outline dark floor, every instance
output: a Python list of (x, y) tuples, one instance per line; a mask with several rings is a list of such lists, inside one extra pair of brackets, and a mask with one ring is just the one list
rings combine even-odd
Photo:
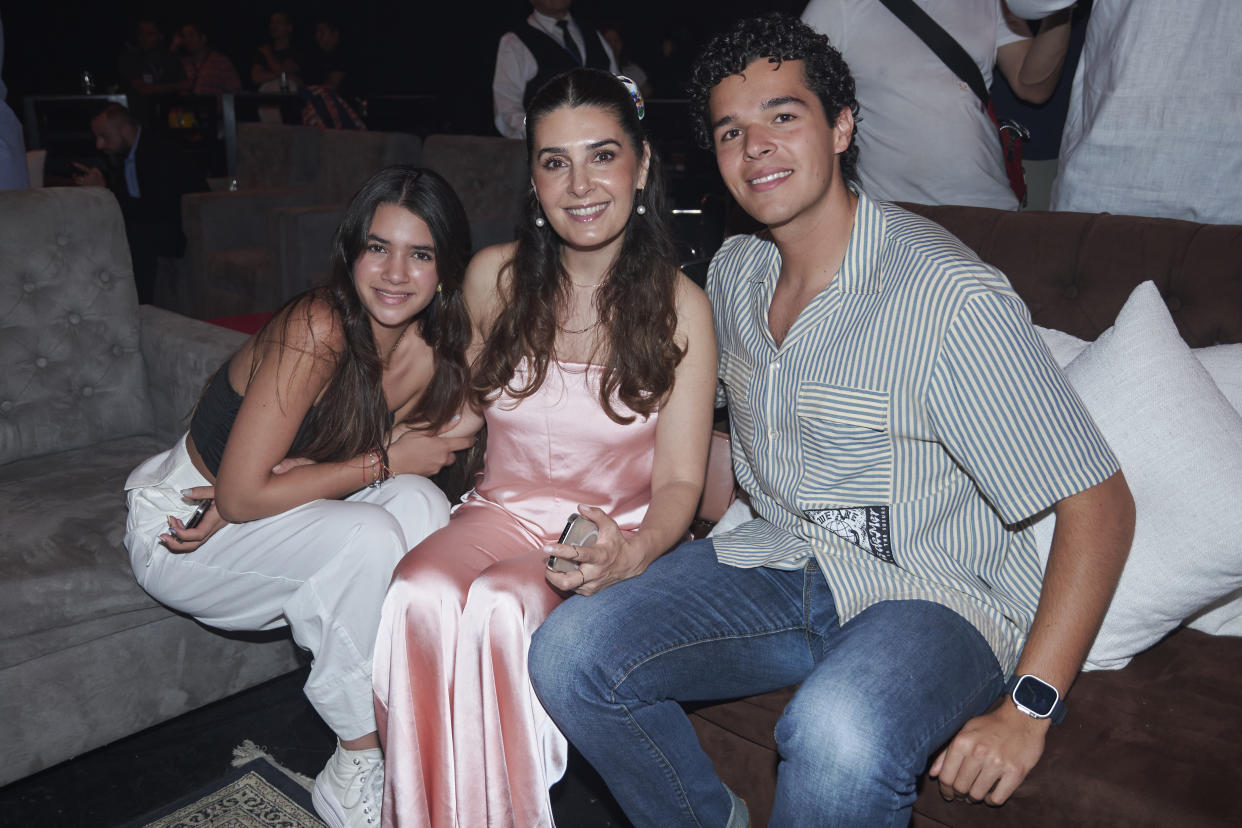
[[(0, 825), (27, 828), (106, 828), (126, 822), (188, 794), (223, 775), (230, 766), (233, 748), (248, 739), (263, 747), (286, 767), (314, 778), (334, 749), (334, 738), (301, 693), (305, 669), (270, 682), (1, 788), (0, 793)], [(629, 825), (599, 778), (579, 755), (571, 751), (568, 774), (551, 792), (555, 817), (560, 828), (622, 828)]]

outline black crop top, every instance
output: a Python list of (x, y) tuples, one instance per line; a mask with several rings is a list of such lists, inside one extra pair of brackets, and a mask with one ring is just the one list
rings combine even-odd
[[(225, 446), (243, 399), (232, 387), (228, 379), (228, 361), (213, 376), (199, 402), (191, 420), (189, 431), (196, 448), (213, 477), (217, 475)], [(302, 420), (287, 456), (295, 456), (312, 443), (311, 424), (315, 411), (313, 406)]]

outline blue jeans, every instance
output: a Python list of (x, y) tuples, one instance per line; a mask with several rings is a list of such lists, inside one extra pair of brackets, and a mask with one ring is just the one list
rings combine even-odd
[(745, 826), (745, 812), (718, 778), (679, 702), (717, 700), (759, 693), (802, 683), (774, 730), (781, 757), (772, 826), (906, 826), (916, 794), (916, 783), (931, 755), (969, 719), (985, 711), (1002, 692), (1003, 678), (997, 661), (981, 634), (953, 611), (927, 601), (889, 601), (874, 605), (841, 626), (827, 582), (812, 561), (804, 570), (742, 569), (718, 564), (710, 539), (688, 543), (658, 559), (644, 574), (589, 597), (575, 596), (556, 609), (535, 633), (529, 656), (530, 674), (540, 700), (567, 737), (598, 770), (635, 826)]

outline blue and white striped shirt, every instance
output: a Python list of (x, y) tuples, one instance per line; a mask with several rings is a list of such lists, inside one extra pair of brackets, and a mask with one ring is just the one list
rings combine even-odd
[(720, 562), (745, 567), (801, 568), (813, 555), (833, 591), (841, 623), (884, 599), (924, 599), (945, 605), (967, 619), (988, 641), (1005, 673), (1013, 670), (1040, 596), (1041, 570), (1027, 519), (1114, 474), (1119, 465), (1091, 418), (1032, 328), (1026, 306), (999, 271), (983, 263), (943, 228), (923, 218), (860, 194), (854, 227), (840, 272), (802, 311), (778, 348), (766, 321), (781, 264), (776, 244), (751, 235), (729, 238), (713, 260), (706, 285), (715, 315), (720, 377), (729, 403), (734, 471), (759, 517), (715, 539)]

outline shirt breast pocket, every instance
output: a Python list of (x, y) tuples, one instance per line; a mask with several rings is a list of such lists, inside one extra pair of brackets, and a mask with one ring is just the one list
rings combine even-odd
[(889, 396), (887, 392), (820, 383), (804, 383), (798, 388), (797, 413), (803, 461), (801, 495), (807, 506), (851, 506), (886, 503), (891, 499), (892, 445), (889, 427)]

